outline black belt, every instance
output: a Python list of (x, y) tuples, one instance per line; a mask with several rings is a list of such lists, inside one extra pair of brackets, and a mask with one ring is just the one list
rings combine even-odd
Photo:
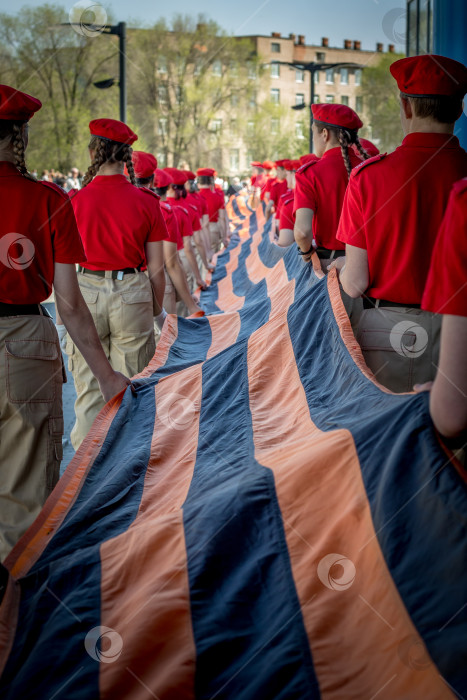
[(28, 315), (41, 315), (52, 318), (47, 309), (43, 306), (39, 304), (26, 304), (22, 305), (0, 302), (0, 317), (4, 317)]
[(323, 247), (319, 247), (315, 250), (320, 260), (323, 259), (333, 259), (345, 256), (345, 249), (341, 250), (335, 250), (327, 249)]
[(418, 304), (402, 303), (379, 299), (375, 299), (370, 297), (363, 297), (363, 308), (366, 309), (384, 307), (400, 307), (420, 309), (422, 305)]
[[(140, 271), (140, 266), (137, 268), (126, 268), (119, 270), (115, 270), (111, 271), (111, 275), (112, 279), (116, 280), (117, 279), (121, 280), (125, 274), (134, 274)], [(90, 270), (78, 265), (78, 272), (89, 274), (104, 278), (106, 275), (106, 271), (102, 270)]]

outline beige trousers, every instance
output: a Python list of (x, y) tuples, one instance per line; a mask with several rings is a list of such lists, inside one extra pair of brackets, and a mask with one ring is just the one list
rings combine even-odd
[(60, 464), (62, 457), (63, 416), (62, 409), (62, 387), (64, 372), (58, 338), (53, 321), (45, 316), (16, 316), (0, 319), (0, 498), (0, 561), (4, 558), (37, 517), (44, 503), (58, 481)]
[[(148, 278), (144, 272), (125, 275), (122, 280), (113, 280), (110, 275), (103, 278), (94, 275), (78, 273), (78, 280), (81, 291), (92, 316), (105, 353), (113, 369), (131, 377), (144, 369), (152, 358), (155, 350), (152, 289)], [(68, 335), (66, 351), (68, 356), (69, 368), (73, 375), (77, 396), (75, 407), (76, 421), (71, 433), (72, 446), (77, 449), (90, 429), (98, 413), (105, 404), (98, 383), (80, 352)]]
[(221, 227), (219, 222), (209, 222), (209, 229), (211, 240), (211, 247), (214, 253), (218, 252), (220, 249), (222, 241)]
[[(190, 293), (193, 293), (195, 285), (195, 280), (193, 272), (190, 264), (187, 257), (184, 249), (181, 249), (179, 252), (180, 261), (185, 272), (187, 278), (188, 286)], [(180, 300), (176, 293), (177, 302), (176, 307), (176, 314), (181, 317), (188, 317), (188, 310), (184, 302)]]
[(378, 381), (393, 392), (399, 393), (412, 391), (414, 384), (434, 380), (438, 363), (441, 323), (441, 316), (425, 311), (403, 307), (381, 307), (376, 309), (367, 309), (361, 313), (356, 336), (362, 350), (366, 362)]

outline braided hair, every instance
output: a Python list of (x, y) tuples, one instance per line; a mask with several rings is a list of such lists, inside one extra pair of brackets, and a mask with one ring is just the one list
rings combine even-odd
[(94, 152), (93, 159), (83, 179), (83, 188), (90, 183), (97, 174), (101, 166), (107, 163), (112, 163), (123, 162), (126, 166), (131, 183), (136, 186), (136, 179), (132, 159), (132, 149), (129, 144), (125, 144), (96, 136), (92, 136), (88, 148)]
[(22, 121), (4, 120), (0, 120), (0, 139), (3, 140), (9, 137), (13, 152), (14, 158), (14, 163), (19, 172), (25, 177), (36, 182), (36, 178), (28, 172), (25, 160), (25, 151), (26, 147), (23, 136), (23, 126), (26, 122)]
[(342, 127), (334, 127), (322, 122), (314, 121), (320, 134), (325, 127), (330, 132), (334, 133), (340, 146), (345, 166), (349, 177), (352, 169), (352, 165), (350, 160), (349, 149), (354, 144), (365, 161), (370, 157), (359, 141), (358, 135), (356, 130), (347, 129)]

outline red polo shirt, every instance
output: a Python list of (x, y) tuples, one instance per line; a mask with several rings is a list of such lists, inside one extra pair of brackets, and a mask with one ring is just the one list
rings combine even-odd
[(280, 212), (279, 226), (279, 230), (286, 229), (294, 230), (295, 218), (293, 210), (294, 208), (294, 192), (292, 189), (289, 194), (285, 195), (281, 198), (282, 204)]
[(223, 197), (221, 202), (221, 199), (217, 193), (213, 191), (208, 188), (201, 188), (199, 193), (201, 197), (203, 197), (206, 202), (208, 211), (209, 221), (211, 223), (216, 223), (219, 219), (219, 210), (225, 208)]
[(458, 139), (452, 135), (432, 133), (412, 133), (405, 137), (401, 146), (388, 156), (380, 155), (362, 163), (352, 173), (347, 191), (337, 234), (340, 241), (368, 250), (369, 286), (367, 293), (373, 297), (401, 303), (420, 304), (425, 286), (433, 248), (453, 183), (467, 174), (467, 154), (459, 145)]
[(208, 211), (206, 201), (203, 197), (200, 196), (199, 192), (192, 192), (187, 195), (185, 202), (194, 204), (197, 207), (200, 218), (205, 215), (208, 215)]
[(261, 189), (261, 193), (260, 198), (262, 200), (266, 199), (265, 198), (266, 193), (271, 191), (270, 190), (272, 185), (276, 180), (276, 178), (270, 175), (266, 175), (266, 181)]
[(176, 243), (179, 251), (183, 246), (183, 242), (174, 211), (170, 204), (165, 201), (161, 201), (160, 203), (162, 214), (163, 215), (167, 230), (167, 235), (164, 240)]
[(187, 210), (190, 216), (192, 227), (194, 232), (201, 230), (201, 226), (200, 217), (197, 206), (193, 203), (189, 201), (188, 202), (186, 197), (184, 200), (181, 200), (182, 203)]
[(33, 181), (21, 175), (12, 162), (0, 161), (0, 301), (5, 303), (20, 304), (37, 304), (43, 302), (50, 296), (54, 278), (54, 263), (74, 264), (85, 260), (85, 255), (70, 200), (66, 192), (51, 183)]
[(146, 188), (139, 188), (132, 185), (123, 174), (106, 176), (96, 176), (89, 185), (79, 191), (71, 200), (87, 257), (86, 268), (93, 270), (116, 270), (128, 267), (138, 267), (145, 259), (145, 243), (163, 241), (167, 235), (167, 231), (157, 195)]
[(467, 177), (453, 185), (449, 199), (448, 204), (435, 244), (426, 286), (422, 300), (422, 308), (436, 313), (463, 316), (467, 316)]
[[(325, 152), (319, 160), (306, 163), (296, 172), (296, 179), (294, 209), (294, 215), (300, 207), (313, 210), (312, 233), (317, 245), (330, 250), (342, 250), (346, 247), (336, 238), (336, 234), (345, 193), (349, 179), (340, 147), (335, 147)], [(349, 148), (349, 157), (353, 168), (362, 161)]]
[[(193, 236), (193, 231), (192, 229), (190, 217), (187, 211), (184, 207), (179, 205), (180, 206), (173, 206), (173, 210), (178, 226), (182, 238), (189, 237)], [(170, 204), (172, 205), (172, 200), (170, 200)]]
[(280, 220), (281, 213), (282, 207), (286, 198), (289, 199), (291, 194), (293, 198), (293, 190), (289, 188), (288, 188), (284, 194), (280, 197), (276, 207), (276, 210), (275, 215), (276, 219)]
[(270, 187), (270, 200), (277, 206), (278, 203), (281, 196), (286, 193), (288, 188), (286, 179), (280, 181), (276, 179)]

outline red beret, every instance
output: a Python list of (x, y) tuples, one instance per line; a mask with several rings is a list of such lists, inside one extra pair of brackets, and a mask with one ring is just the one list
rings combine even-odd
[(315, 154), (304, 154), (306, 155), (302, 155), (299, 159), (300, 164), (302, 165), (308, 162), (320, 160), (319, 159)]
[(191, 171), (184, 171), (187, 176), (188, 180), (195, 180), (196, 178), (196, 174)]
[(184, 171), (179, 170), (175, 168), (167, 167), (163, 171), (169, 176), (171, 184), (179, 185), (183, 185), (188, 179)]
[(274, 168), (275, 166), (274, 162), (272, 161), (267, 160), (263, 162), (262, 167), (267, 170), (270, 170)]
[(207, 168), (199, 168), (197, 171), (197, 176), (200, 177), (213, 177), (215, 172), (213, 169)]
[(163, 169), (157, 169), (153, 172), (155, 177), (154, 182), (155, 186), (159, 188), (168, 187), (172, 182), (171, 178)]
[(250, 163), (250, 166), (253, 167), (259, 168), (263, 168), (263, 164), (261, 162), (257, 161), (254, 161)]
[(410, 96), (428, 97), (433, 96), (457, 96), (462, 98), (467, 93), (467, 68), (461, 63), (452, 59), (442, 56), (428, 54), (401, 59), (391, 64), (390, 71), (396, 81), (400, 91)]
[(284, 159), (282, 167), (283, 167), (288, 171), (292, 171), (293, 169), (292, 165), (292, 161), (288, 159)]
[(27, 121), (42, 107), (42, 103), (37, 99), (23, 92), (17, 90), (7, 85), (0, 85), (0, 119), (5, 120)]
[(120, 121), (112, 119), (103, 118), (93, 120), (89, 123), (90, 133), (95, 136), (120, 143), (131, 145), (139, 138), (127, 125)]
[[(369, 140), (361, 138), (359, 138), (360, 143), (367, 153), (372, 157), (380, 153), (379, 149)], [(360, 153), (354, 143), (352, 146), (356, 154), (360, 156)]]
[(318, 103), (311, 106), (314, 121), (315, 120), (331, 126), (353, 130), (357, 130), (363, 126), (363, 124), (356, 112), (346, 105), (338, 104)]
[(280, 167), (285, 168), (285, 165), (288, 161), (288, 159), (282, 159), (280, 160), (276, 160), (275, 163), (276, 167)]
[(291, 160), (292, 170), (296, 171), (300, 166), (301, 168), (301, 164), (300, 160)]
[(157, 166), (157, 159), (150, 153), (139, 151), (134, 151), (132, 154), (132, 161), (136, 177), (141, 178), (148, 178), (152, 176)]

